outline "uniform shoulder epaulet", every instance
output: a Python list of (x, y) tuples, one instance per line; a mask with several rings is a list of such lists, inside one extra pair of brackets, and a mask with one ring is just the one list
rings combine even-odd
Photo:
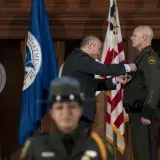
[(154, 53), (152, 52), (148, 52), (149, 55), (154, 55)]
[(150, 55), (155, 56), (158, 54), (153, 50), (152, 50), (148, 52), (148, 55), (152, 56)]
[(24, 159), (31, 144), (31, 142), (32, 141), (28, 140), (26, 141), (21, 153), (20, 158), (23, 159)]
[(96, 132), (92, 132), (91, 135), (91, 136), (96, 143), (99, 149), (99, 150), (102, 160), (107, 160), (107, 154), (106, 147), (102, 139)]

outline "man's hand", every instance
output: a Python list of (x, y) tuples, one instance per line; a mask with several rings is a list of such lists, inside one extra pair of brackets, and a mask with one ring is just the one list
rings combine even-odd
[(126, 76), (120, 75), (122, 76), (115, 77), (116, 82), (118, 82), (124, 84), (128, 83), (132, 78), (132, 76), (130, 75), (124, 75)]
[(133, 63), (129, 63), (131, 64), (128, 64), (131, 69), (131, 72), (133, 72), (137, 71), (137, 68), (135, 64)]
[(141, 123), (144, 125), (150, 125), (151, 123), (152, 122), (148, 119), (141, 117)]

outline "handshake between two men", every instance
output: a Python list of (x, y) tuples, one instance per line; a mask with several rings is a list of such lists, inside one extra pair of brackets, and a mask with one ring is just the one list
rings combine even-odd
[(137, 68), (135, 64), (134, 63), (126, 64), (129, 66), (127, 66), (129, 71), (131, 72), (129, 72), (125, 75), (122, 75), (115, 77), (114, 82), (116, 83), (120, 83), (125, 84), (129, 82), (132, 78), (134, 74), (137, 70)]

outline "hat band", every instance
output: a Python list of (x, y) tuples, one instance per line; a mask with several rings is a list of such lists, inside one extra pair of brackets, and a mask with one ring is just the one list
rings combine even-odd
[(75, 95), (71, 94), (72, 95), (67, 95), (59, 96), (61, 95), (52, 96), (52, 100), (51, 98), (52, 102), (56, 102), (69, 101), (75, 101), (82, 102), (82, 101), (84, 98), (83, 97), (79, 95)]

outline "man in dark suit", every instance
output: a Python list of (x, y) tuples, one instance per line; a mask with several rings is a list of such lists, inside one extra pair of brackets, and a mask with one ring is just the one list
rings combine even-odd
[(52, 106), (50, 111), (50, 115), (54, 123), (55, 131), (48, 134), (43, 135), (31, 138), (27, 141), (22, 151), (21, 159), (30, 160), (72, 160), (113, 160), (113, 152), (112, 148), (109, 143), (108, 143), (97, 134), (98, 133), (92, 132), (89, 136), (84, 125), (79, 124), (79, 120), (82, 114), (83, 108), (83, 101), (87, 101), (81, 92), (80, 83), (76, 79), (69, 77), (62, 77), (52, 82), (50, 90), (50, 98)]
[(93, 122), (95, 118), (96, 106), (96, 102), (95, 93), (96, 91), (107, 90), (111, 90), (116, 89), (116, 82), (118, 81), (123, 82), (119, 77), (115, 79), (110, 78), (108, 79), (95, 79), (94, 77), (95, 73), (97, 75), (107, 76), (112, 75), (124, 75), (128, 72), (136, 70), (136, 66), (133, 64), (128, 64), (130, 65), (124, 64), (109, 64), (105, 65), (95, 61), (96, 58), (100, 55), (101, 47), (101, 41), (96, 37), (92, 35), (83, 39), (81, 45), (80, 49), (78, 48), (72, 51), (71, 53), (66, 60), (63, 66), (62, 72), (62, 76), (65, 75), (73, 77), (77, 79), (81, 82), (82, 87), (82, 91), (83, 91), (87, 98), (91, 98), (94, 100), (84, 104), (84, 110), (82, 119), (81, 120), (83, 124), (83, 122), (86, 124), (91, 128)]
[(158, 156), (156, 144), (157, 142), (157, 130), (160, 118), (160, 104), (158, 104), (160, 99), (160, 58), (157, 54), (152, 48), (151, 43), (153, 37), (153, 33), (152, 29), (148, 26), (140, 26), (135, 29), (131, 38), (133, 47), (137, 48), (139, 52), (134, 62), (137, 67), (137, 72), (133, 76), (130, 82), (125, 85), (123, 102), (127, 112), (129, 113), (131, 129), (133, 151), (134, 155), (134, 160), (158, 160)]

